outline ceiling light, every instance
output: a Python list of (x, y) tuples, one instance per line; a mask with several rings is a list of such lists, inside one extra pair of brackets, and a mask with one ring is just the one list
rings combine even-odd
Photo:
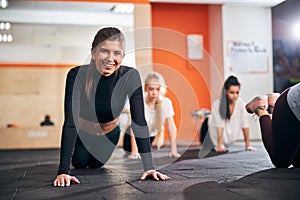
[(11, 33), (11, 24), (8, 22), (0, 22), (0, 42), (12, 42), (13, 38), (12, 34)]
[(2, 22), (0, 24), (0, 30), (4, 30), (5, 26), (5, 24), (6, 23)]
[(130, 14), (132, 13), (134, 9), (134, 5), (132, 4), (116, 4), (118, 5), (114, 5), (111, 9), (111, 11), (115, 12), (113, 13), (122, 14)]
[(6, 22), (5, 25), (5, 29), (8, 30), (10, 29), (11, 25), (9, 22)]
[(1, 8), (6, 8), (8, 5), (8, 1), (6, 0), (1, 0), (0, 3)]
[(0, 34), (0, 42), (12, 42), (13, 40), (13, 36), (10, 34)]
[(8, 38), (6, 34), (3, 34), (2, 39), (3, 42), (7, 42)]
[(11, 24), (8, 22), (0, 22), (0, 30), (9, 30), (11, 28)]
[(8, 34), (7, 39), (8, 42), (12, 42), (13, 38), (11, 34)]

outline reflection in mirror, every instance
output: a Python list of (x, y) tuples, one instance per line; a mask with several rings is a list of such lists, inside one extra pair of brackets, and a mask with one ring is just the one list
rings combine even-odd
[[(1, 53), (0, 58), (0, 62), (14, 63), (16, 62), (21, 63), (25, 62), (34, 63), (81, 63), (85, 60), (89, 53), (92, 39), (98, 29), (104, 26), (114, 26), (119, 28), (124, 32), (133, 28), (133, 4), (79, 2), (53, 1), (30, 1), (10, 0), (7, 8), (1, 10), (1, 21), (6, 22), (10, 22), (11, 26), (9, 30), (0, 30), (2, 34), (11, 35), (13, 40), (9, 45), (2, 42), (0, 48)], [(132, 44), (133, 38), (127, 38), (127, 44)]]
[[(3, 22), (3, 29), (0, 29), (0, 34), (12, 34), (12, 42), (0, 42), (0, 104), (2, 105), (0, 109), (0, 129), (10, 123), (17, 123), (20, 128), (39, 126), (39, 123), (47, 112), (57, 123), (57, 127), (61, 127), (63, 122), (63, 101), (65, 78), (68, 71), (71, 67), (89, 62), (91, 43), (95, 34), (101, 27), (108, 26), (114, 26), (119, 28), (125, 33), (126, 45), (126, 54), (123, 64), (131, 66), (135, 66), (134, 38), (133, 29), (133, 12), (129, 13), (116, 13), (112, 10), (120, 3), (70, 2), (60, 1), (36, 1), (10, 0), (7, 7), (1, 10), (1, 14), (0, 23)], [(5, 23), (10, 22), (10, 28), (6, 29)], [(132, 10), (132, 4), (120, 4), (121, 5), (130, 5)], [(60, 137), (60, 131), (56, 133)]]

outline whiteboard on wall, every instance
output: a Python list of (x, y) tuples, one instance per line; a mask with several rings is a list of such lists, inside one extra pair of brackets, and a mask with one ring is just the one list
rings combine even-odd
[(234, 41), (230, 40), (226, 42), (227, 45), (226, 50), (227, 60), (228, 62), (226, 66), (227, 67), (229, 72), (234, 73), (268, 73), (269, 71), (269, 59), (268, 55), (267, 48), (253, 41), (240, 41), (238, 40)]

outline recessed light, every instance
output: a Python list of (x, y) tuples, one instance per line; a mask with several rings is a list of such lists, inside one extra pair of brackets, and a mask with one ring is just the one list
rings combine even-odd
[(1, 8), (6, 8), (8, 5), (8, 1), (6, 0), (1, 0), (0, 3)]

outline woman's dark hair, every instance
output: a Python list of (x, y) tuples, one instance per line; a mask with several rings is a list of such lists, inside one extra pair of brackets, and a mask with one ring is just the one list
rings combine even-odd
[(219, 110), (221, 118), (224, 119), (229, 120), (231, 116), (229, 111), (228, 98), (226, 94), (226, 92), (230, 87), (231, 86), (240, 86), (240, 84), (238, 80), (235, 76), (229, 76), (224, 83), (224, 85), (221, 94), (221, 100)]
[[(99, 45), (100, 44), (105, 41), (107, 40), (114, 41), (119, 41), (122, 47), (124, 53), (125, 51), (125, 38), (123, 34), (118, 28), (112, 27), (106, 27), (99, 30), (94, 37), (94, 41), (93, 39), (91, 50), (93, 54), (97, 49)], [(91, 89), (93, 84), (93, 77), (96, 69), (96, 65), (95, 61), (91, 59), (90, 63), (91, 67), (88, 68), (86, 82), (85, 90), (88, 97), (90, 96)]]

